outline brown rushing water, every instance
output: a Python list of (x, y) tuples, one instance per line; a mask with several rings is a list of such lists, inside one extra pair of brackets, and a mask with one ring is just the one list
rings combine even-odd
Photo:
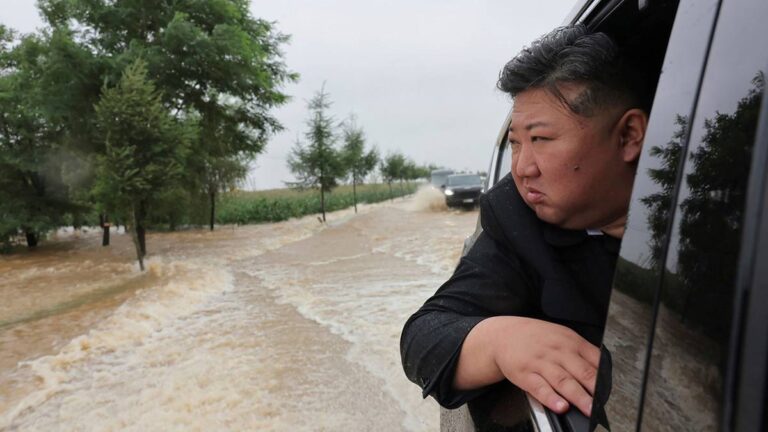
[(436, 430), (438, 423), (437, 404), (420, 398), (420, 389), (406, 380), (399, 363), (398, 341), (402, 324), (453, 270), (464, 238), (473, 231), (478, 213), (429, 209), (430, 197), (422, 194), (413, 199), (363, 207), (357, 216), (348, 210), (330, 214), (328, 225), (320, 225), (314, 216), (280, 223), (150, 235), (148, 271), (140, 274), (133, 260), (129, 236), (114, 234), (110, 248), (101, 248), (99, 233), (68, 234), (45, 244), (36, 251), (0, 257), (0, 425), (1, 430)]

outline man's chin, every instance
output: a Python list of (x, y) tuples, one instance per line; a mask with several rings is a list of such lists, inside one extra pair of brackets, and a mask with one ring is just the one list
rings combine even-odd
[(532, 208), (536, 214), (538, 218), (544, 222), (561, 227), (564, 222), (563, 218), (558, 215), (555, 211), (548, 207), (543, 205), (537, 205), (527, 204)]
[(582, 230), (588, 227), (583, 226), (576, 221), (570, 220), (560, 213), (548, 206), (537, 205), (532, 207), (539, 219), (551, 225), (557, 226), (559, 228), (570, 230)]

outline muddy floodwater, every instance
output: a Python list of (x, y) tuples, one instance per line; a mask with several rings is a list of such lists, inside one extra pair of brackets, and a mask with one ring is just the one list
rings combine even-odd
[(99, 232), (60, 232), (37, 250), (0, 257), (0, 431), (206, 430), (423, 431), (438, 429), (438, 406), (430, 399), (422, 400), (419, 388), (405, 379), (399, 360), (399, 336), (403, 323), (452, 272), (465, 237), (474, 230), (478, 212), (443, 209), (438, 198), (423, 192), (409, 199), (361, 207), (357, 216), (350, 209), (329, 214), (327, 225), (320, 224), (315, 216), (273, 224), (219, 227), (214, 233), (200, 230), (148, 235), (148, 271), (139, 273), (128, 234), (113, 234), (111, 247), (101, 248)]

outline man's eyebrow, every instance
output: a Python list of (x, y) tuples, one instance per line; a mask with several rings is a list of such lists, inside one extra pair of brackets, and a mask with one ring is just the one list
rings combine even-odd
[[(544, 127), (549, 126), (549, 124), (545, 122), (541, 121), (537, 121), (526, 125), (524, 129), (529, 130), (529, 131), (534, 128), (537, 127)], [(514, 127), (510, 124), (509, 128), (509, 132), (514, 132)]]

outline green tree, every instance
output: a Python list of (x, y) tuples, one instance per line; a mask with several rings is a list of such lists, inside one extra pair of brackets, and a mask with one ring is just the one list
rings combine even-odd
[(140, 267), (144, 269), (143, 260), (146, 254), (146, 219), (152, 200), (169, 187), (180, 177), (188, 147), (187, 127), (173, 119), (161, 102), (160, 94), (147, 78), (146, 65), (141, 61), (136, 61), (126, 69), (117, 85), (111, 88), (105, 87), (96, 109), (98, 127), (104, 140), (105, 152), (99, 159), (95, 194), (110, 212), (119, 216), (126, 221), (131, 231)]
[(39, 4), (45, 18), (54, 27), (70, 27), (81, 43), (100, 55), (109, 67), (103, 74), (108, 81), (116, 81), (124, 67), (140, 58), (146, 62), (149, 76), (161, 92), (163, 104), (172, 111), (177, 119), (183, 119), (194, 113), (199, 119), (199, 137), (194, 143), (186, 184), (199, 189), (211, 201), (210, 225), (213, 230), (217, 194), (244, 176), (250, 161), (263, 151), (269, 137), (282, 127), (270, 113), (271, 109), (286, 102), (288, 97), (280, 91), (283, 84), (295, 80), (298, 75), (288, 71), (282, 60), (281, 46), (288, 41), (288, 37), (276, 31), (273, 23), (252, 17), (249, 11), (250, 2), (246, 0), (176, 1), (118, 0), (40, 0)]
[(407, 159), (404, 166), (403, 170), (402, 177), (406, 182), (410, 181), (414, 181), (421, 178), (429, 178), (431, 171), (428, 166), (419, 165), (410, 159)]
[(342, 161), (353, 186), (353, 200), (355, 212), (357, 213), (357, 203), (356, 186), (362, 183), (365, 178), (376, 166), (379, 160), (378, 152), (375, 148), (365, 151), (365, 135), (363, 129), (357, 125), (354, 117), (352, 116), (343, 124), (343, 136), (344, 144), (341, 150)]
[(432, 169), (431, 170), (431, 165), (420, 165), (422, 166), (417, 166), (416, 169), (413, 174), (414, 175), (414, 179), (424, 179), (429, 180), (430, 176)]
[(65, 214), (77, 213), (82, 209), (70, 200), (64, 183), (61, 153), (60, 124), (51, 121), (50, 113), (61, 102), (55, 95), (45, 96), (46, 90), (45, 82), (55, 73), (56, 62), (52, 58), (52, 52), (59, 35), (27, 36), (17, 39), (12, 31), (0, 25), (0, 239), (6, 243), (14, 236), (20, 233), (25, 236), (29, 247), (36, 246), (40, 236), (64, 223)]
[(388, 154), (380, 164), (380, 170), (383, 180), (388, 184), (390, 192), (390, 199), (393, 199), (392, 186), (393, 181), (403, 178), (405, 171), (407, 162), (405, 156), (398, 152)]
[(337, 134), (335, 130), (333, 118), (327, 113), (331, 105), (328, 94), (324, 91), (324, 85), (309, 102), (310, 118), (307, 122), (308, 131), (304, 134), (309, 144), (305, 145), (298, 140), (288, 158), (288, 164), (289, 168), (298, 181), (289, 183), (290, 186), (300, 188), (318, 188), (320, 192), (322, 220), (326, 221), (325, 208), (325, 195), (338, 185), (338, 180), (345, 176), (345, 168), (341, 156), (341, 152), (336, 148)]

